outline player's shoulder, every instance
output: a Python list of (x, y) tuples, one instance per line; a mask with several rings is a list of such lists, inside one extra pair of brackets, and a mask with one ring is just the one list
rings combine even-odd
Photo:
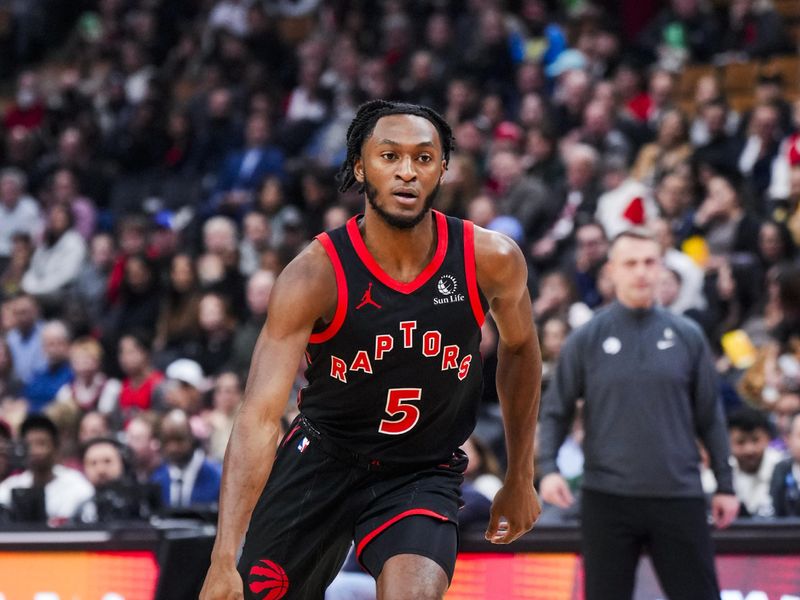
[(272, 296), (290, 305), (300, 302), (306, 306), (328, 306), (331, 302), (335, 303), (337, 290), (335, 269), (330, 257), (321, 243), (315, 239), (310, 242), (283, 270), (278, 277), (273, 291)]
[(474, 225), (474, 238), (475, 260), (478, 280), (484, 293), (491, 295), (492, 290), (501, 288), (509, 284), (520, 283), (524, 284), (527, 280), (527, 267), (524, 256), (518, 245), (506, 235)]

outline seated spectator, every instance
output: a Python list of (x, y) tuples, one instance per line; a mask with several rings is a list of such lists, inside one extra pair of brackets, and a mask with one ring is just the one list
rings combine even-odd
[(773, 472), (770, 487), (770, 493), (775, 516), (782, 517), (791, 516), (796, 517), (800, 516), (800, 411), (791, 418), (787, 442), (789, 457), (777, 464)]
[(608, 239), (602, 225), (597, 222), (589, 222), (578, 227), (575, 237), (576, 243), (574, 258), (574, 272), (573, 276), (579, 299), (590, 308), (596, 308), (601, 302), (601, 298), (597, 288), (597, 279), (600, 269), (607, 259)]
[(729, 4), (728, 18), (723, 33), (720, 50), (739, 60), (760, 59), (784, 52), (788, 53), (793, 51), (792, 45), (786, 34), (781, 18), (774, 8), (756, 0), (732, 0)]
[(160, 452), (161, 446), (159, 435), (160, 418), (153, 412), (143, 412), (130, 419), (124, 431), (124, 435), (126, 446), (130, 453), (132, 465), (132, 475), (138, 483), (147, 483), (155, 471), (163, 463)]
[(248, 281), (246, 291), (246, 297), (248, 308), (248, 318), (237, 325), (232, 344), (231, 354), (227, 364), (233, 370), (241, 376), (243, 380), (247, 377), (254, 347), (266, 319), (269, 300), (275, 280), (275, 275), (271, 271), (258, 270), (251, 275)]
[(778, 450), (770, 447), (771, 429), (766, 415), (760, 411), (746, 407), (737, 410), (728, 416), (728, 429), (732, 456), (730, 460), (733, 471), (734, 490), (741, 503), (740, 516), (773, 516), (773, 508), (770, 496), (770, 483), (775, 466), (780, 462), (782, 455)]
[(243, 223), (243, 233), (242, 240), (239, 244), (239, 270), (243, 275), (250, 276), (258, 269), (261, 253), (270, 247), (271, 239), (271, 230), (269, 221), (265, 214), (257, 211), (251, 211), (244, 216)]
[(539, 329), (542, 358), (542, 384), (544, 392), (552, 377), (560, 354), (561, 348), (565, 340), (571, 329), (568, 323), (563, 317), (554, 316), (545, 320)]
[(14, 398), (18, 397), (22, 389), (22, 384), (16, 376), (14, 372), (14, 364), (13, 357), (7, 342), (3, 336), (0, 336), (0, 399), (5, 398)]
[(147, 488), (129, 480), (126, 463), (123, 454), (123, 447), (114, 439), (107, 437), (97, 437), (87, 441), (83, 446), (82, 463), (85, 475), (94, 488), (94, 495), (77, 509), (74, 519), (81, 523), (107, 523), (121, 520), (142, 519), (150, 516), (153, 501), (148, 496)]
[[(759, 221), (746, 211), (743, 204), (741, 178), (732, 173), (719, 173), (712, 176), (707, 185), (707, 195), (695, 213), (693, 221), (694, 232), (703, 236), (707, 244), (711, 256), (718, 259), (734, 253), (757, 253)], [(717, 259), (713, 264), (720, 264)]]
[(90, 322), (95, 324), (99, 322), (105, 308), (107, 300), (107, 290), (116, 252), (114, 237), (107, 233), (96, 233), (89, 242), (89, 252), (73, 284), (70, 294), (80, 302), (85, 309)]
[(43, 369), (36, 371), (31, 379), (23, 390), (23, 395), (29, 403), (29, 412), (35, 413), (41, 411), (51, 402), (55, 399), (56, 395), (63, 385), (70, 383), (75, 377), (69, 362), (70, 334), (63, 322), (59, 321), (50, 321), (42, 327), (42, 344), (47, 364)]
[(119, 400), (119, 410), (124, 418), (129, 418), (139, 411), (149, 410), (160, 402), (160, 393), (158, 389), (164, 378), (164, 374), (155, 369), (151, 362), (151, 350), (149, 340), (143, 333), (130, 333), (123, 336), (119, 342), (118, 362), (124, 375)]
[(552, 317), (557, 316), (565, 319), (569, 324), (571, 328), (576, 328), (591, 318), (591, 310), (584, 303), (579, 301), (572, 283), (564, 273), (559, 271), (552, 271), (542, 277), (539, 284), (539, 292), (533, 303), (533, 312), (536, 322), (540, 324)]
[(65, 467), (57, 463), (59, 440), (57, 428), (50, 419), (42, 415), (30, 415), (22, 424), (20, 434), (26, 449), (25, 472), (7, 478), (0, 485), (0, 504), (14, 511), (12, 490), (38, 488), (44, 491), (45, 512), (49, 521), (53, 523), (60, 523), (73, 516), (78, 506), (93, 495), (92, 486), (79, 471)]
[(200, 328), (199, 336), (186, 350), (186, 355), (197, 361), (205, 373), (213, 375), (221, 371), (230, 356), (233, 345), (234, 334), (236, 322), (224, 297), (216, 293), (206, 293), (201, 298), (198, 309), (198, 320)]
[(53, 205), (48, 212), (42, 243), (35, 250), (28, 270), (23, 277), (21, 284), (23, 291), (39, 298), (45, 307), (51, 309), (61, 301), (60, 296), (71, 283), (77, 278), (86, 254), (86, 245), (81, 235), (73, 227), (73, 218), (69, 209), (61, 205)]
[(23, 385), (28, 383), (35, 372), (48, 366), (42, 343), (41, 331), (43, 324), (39, 317), (40, 311), (38, 302), (30, 295), (23, 294), (12, 300), (10, 310), (13, 317), (14, 328), (9, 330), (6, 337), (12, 356), (15, 375)]
[(0, 482), (2, 482), (11, 475), (14, 469), (13, 460), (13, 439), (10, 426), (4, 421), (0, 419)]
[(25, 193), (27, 178), (23, 172), (16, 168), (11, 167), (0, 170), (0, 267), (4, 267), (11, 255), (11, 242), (13, 234), (20, 232), (28, 233), (32, 239), (37, 239), (41, 232), (42, 224), (39, 206), (35, 199)]
[(684, 115), (681, 111), (675, 109), (666, 111), (661, 115), (658, 125), (656, 141), (642, 147), (631, 170), (631, 177), (651, 186), (656, 181), (665, 173), (673, 170), (690, 158), (693, 150), (688, 138), (688, 124)]
[(95, 231), (97, 219), (97, 211), (92, 200), (81, 194), (80, 183), (75, 173), (70, 168), (61, 168), (52, 173), (48, 195), (48, 205), (61, 205), (67, 208), (71, 213), (75, 229), (88, 243)]
[(198, 335), (198, 310), (200, 295), (198, 277), (192, 257), (188, 254), (181, 252), (173, 256), (170, 262), (169, 278), (166, 287), (166, 293), (161, 306), (154, 344), (158, 364), (165, 365), (179, 357), (183, 352), (189, 342)]
[(235, 372), (225, 371), (217, 376), (213, 391), (213, 410), (204, 412), (202, 416), (210, 429), (210, 434), (208, 442), (208, 453), (211, 458), (221, 463), (232, 431), (234, 420), (243, 399), (242, 385), (239, 377)]
[(112, 436), (113, 432), (107, 416), (97, 411), (89, 411), (81, 416), (78, 426), (77, 439), (79, 446), (81, 446), (96, 438), (107, 438)]
[(30, 235), (25, 232), (15, 232), (11, 239), (11, 251), (5, 268), (2, 267), (2, 260), (0, 260), (0, 298), (10, 298), (22, 292), (22, 280), (30, 266), (35, 247)]
[(221, 481), (221, 466), (208, 460), (193, 435), (187, 415), (179, 409), (173, 409), (162, 419), (160, 436), (163, 456), (165, 461), (152, 475), (151, 481), (160, 485), (164, 504), (171, 507), (184, 507), (217, 504)]
[(208, 383), (201, 366), (196, 361), (186, 358), (180, 358), (168, 365), (165, 371), (165, 380), (162, 385), (163, 391), (163, 404), (169, 409), (179, 409), (185, 412), (193, 422), (193, 433), (198, 437), (203, 437), (195, 427), (194, 418), (199, 415), (203, 408), (203, 396), (208, 388)]
[(148, 336), (154, 336), (161, 303), (161, 284), (156, 262), (142, 254), (130, 255), (124, 264), (118, 300), (105, 317), (102, 331), (107, 341), (111, 343), (122, 333), (138, 330), (147, 332)]
[(482, 440), (473, 434), (461, 447), (465, 453), (469, 463), (464, 473), (464, 481), (462, 485), (462, 492), (464, 504), (459, 516), (459, 526), (467, 528), (471, 526), (485, 527), (488, 523), (491, 504), (496, 494), (502, 486), (501, 473), (498, 461), (489, 448)]
[(770, 408), (770, 415), (776, 431), (776, 436), (772, 441), (770, 445), (785, 454), (788, 449), (788, 441), (791, 431), (791, 426), (793, 418), (796, 413), (800, 413), (800, 390), (795, 389), (780, 391), (777, 399)]
[(82, 412), (97, 410), (104, 414), (111, 414), (117, 407), (121, 386), (119, 380), (107, 376), (100, 369), (103, 362), (103, 351), (101, 345), (92, 338), (81, 338), (73, 342), (70, 347), (69, 356), (70, 365), (75, 379), (61, 387), (56, 396), (56, 401), (63, 402), (73, 405)]
[(253, 203), (253, 195), (261, 181), (266, 177), (273, 175), (280, 177), (284, 177), (283, 152), (276, 146), (270, 144), (271, 127), (268, 119), (263, 115), (257, 113), (251, 115), (248, 119), (246, 127), (244, 148), (230, 153), (225, 158), (224, 164), (218, 175), (217, 185), (208, 206), (212, 212), (224, 214), (240, 219)]
[(781, 123), (781, 114), (779, 108), (774, 103), (764, 103), (755, 107), (749, 122), (746, 135), (740, 146), (736, 159), (739, 171), (751, 182), (754, 191), (759, 199), (767, 192), (771, 182), (773, 162), (778, 155), (780, 147), (782, 134)]

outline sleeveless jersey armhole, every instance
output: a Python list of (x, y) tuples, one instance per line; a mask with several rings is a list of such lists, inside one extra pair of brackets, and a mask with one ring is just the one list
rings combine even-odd
[(326, 328), (319, 332), (313, 333), (309, 338), (309, 343), (313, 344), (317, 344), (325, 342), (329, 340), (338, 332), (345, 320), (348, 302), (348, 293), (347, 284), (343, 267), (341, 261), (330, 237), (327, 233), (322, 233), (315, 237), (324, 248), (334, 269), (337, 291), (337, 305), (333, 320)]
[(477, 280), (474, 240), (474, 227), (472, 222), (464, 220), (463, 223), (464, 247), (464, 264), (469, 301), (478, 326), (481, 328), (485, 320), (485, 300), (480, 292)]

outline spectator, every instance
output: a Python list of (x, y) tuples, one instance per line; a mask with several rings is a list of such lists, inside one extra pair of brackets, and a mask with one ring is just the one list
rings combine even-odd
[(21, 73), (17, 81), (15, 101), (5, 112), (3, 123), (5, 129), (10, 129), (16, 126), (21, 126), (29, 130), (37, 130), (43, 123), (45, 116), (45, 105), (41, 94), (39, 78), (35, 72), (29, 70)]
[(65, 467), (57, 463), (59, 444), (58, 430), (50, 419), (42, 415), (30, 415), (22, 424), (20, 434), (26, 449), (26, 458), (25, 471), (18, 475), (13, 475), (0, 483), (0, 505), (13, 509), (12, 491), (16, 489), (43, 489), (46, 515), (51, 523), (60, 524), (73, 516), (78, 506), (93, 495), (92, 486), (79, 471)]
[(164, 405), (168, 408), (178, 408), (188, 415), (193, 426), (193, 432), (196, 436), (204, 439), (208, 437), (201, 421), (196, 418), (204, 408), (203, 395), (208, 389), (208, 382), (200, 365), (191, 359), (179, 358), (168, 365), (165, 371), (165, 381), (163, 385), (163, 397)]
[(741, 173), (749, 178), (759, 199), (768, 190), (771, 180), (773, 162), (778, 155), (782, 133), (780, 121), (781, 116), (777, 107), (772, 104), (761, 104), (755, 108), (749, 123), (747, 134), (738, 154), (738, 167)]
[(246, 293), (248, 309), (248, 318), (237, 325), (232, 344), (230, 358), (227, 363), (231, 369), (244, 379), (246, 379), (256, 341), (261, 332), (266, 319), (269, 300), (276, 276), (270, 271), (259, 270), (252, 274), (248, 281)]
[(245, 215), (243, 222), (243, 238), (239, 246), (239, 270), (243, 275), (250, 276), (258, 269), (261, 253), (269, 248), (271, 240), (271, 228), (268, 218), (262, 212), (252, 211)]
[(727, 25), (724, 29), (720, 50), (729, 54), (741, 60), (760, 59), (784, 52), (788, 53), (792, 51), (792, 46), (787, 38), (780, 15), (775, 10), (773, 6), (767, 6), (755, 0), (734, 0), (730, 3)]
[(465, 453), (468, 460), (468, 466), (464, 473), (464, 481), (462, 485), (462, 493), (464, 501), (464, 505), (459, 516), (459, 526), (468, 529), (472, 527), (485, 527), (489, 519), (491, 504), (495, 495), (502, 486), (501, 473), (499, 463), (488, 446), (479, 438), (473, 434), (467, 440), (461, 448)]
[(22, 384), (15, 374), (13, 357), (7, 341), (0, 335), (0, 399), (7, 398), (14, 398), (18, 397), (22, 389)]
[(160, 403), (160, 394), (159, 387), (165, 376), (153, 367), (151, 360), (151, 348), (149, 340), (144, 333), (131, 332), (123, 335), (119, 341), (118, 362), (124, 375), (119, 400), (119, 409), (124, 417), (128, 418), (135, 415), (139, 411), (149, 410)]
[(17, 232), (12, 235), (11, 248), (11, 253), (6, 267), (0, 274), (0, 298), (10, 298), (22, 292), (22, 281), (26, 273), (29, 269), (35, 248), (32, 240), (29, 234), (24, 232)]
[(70, 334), (63, 322), (59, 321), (50, 321), (43, 326), (41, 332), (42, 346), (46, 361), (46, 366), (42, 369), (34, 372), (32, 377), (23, 390), (23, 395), (28, 402), (30, 413), (37, 413), (41, 411), (51, 402), (55, 399), (56, 395), (63, 385), (70, 383), (75, 377), (69, 362)]
[(651, 55), (655, 54), (661, 63), (674, 68), (679, 67), (686, 62), (707, 62), (719, 48), (719, 30), (716, 21), (705, 12), (699, 0), (671, 0), (668, 6), (663, 9), (641, 34), (639, 42), (642, 50)]
[(200, 294), (198, 277), (192, 257), (188, 253), (181, 252), (174, 255), (171, 260), (166, 295), (161, 305), (154, 344), (159, 363), (164, 365), (179, 357), (185, 349), (198, 334), (198, 310)]
[(282, 178), (284, 174), (283, 167), (283, 154), (278, 148), (270, 144), (271, 126), (265, 116), (255, 113), (248, 118), (245, 145), (242, 150), (229, 153), (219, 174), (215, 191), (210, 201), (211, 210), (240, 219), (253, 202), (252, 194), (257, 190), (259, 184), (266, 177), (273, 175)]
[(800, 476), (800, 413), (796, 413), (791, 419), (787, 443), (790, 456), (776, 465), (770, 487), (771, 498), (775, 509), (775, 515), (780, 517), (789, 516), (800, 517)]
[(234, 334), (236, 322), (231, 313), (228, 302), (221, 295), (211, 292), (203, 295), (200, 300), (198, 308), (198, 320), (200, 331), (191, 348), (187, 348), (186, 354), (196, 360), (206, 373), (213, 375), (221, 371), (229, 357), (233, 348)]
[(46, 367), (47, 361), (43, 348), (41, 335), (42, 323), (39, 318), (39, 306), (36, 300), (31, 296), (23, 294), (12, 300), (11, 306), (15, 327), (8, 332), (6, 337), (13, 359), (15, 374), (22, 384), (27, 384), (35, 372)]
[(187, 415), (179, 409), (175, 409), (166, 414), (161, 424), (160, 439), (165, 462), (152, 474), (151, 481), (160, 485), (164, 504), (171, 507), (184, 507), (216, 504), (218, 500), (221, 480), (221, 466), (206, 459), (203, 451), (197, 446), (197, 442), (192, 433)]
[(41, 232), (42, 222), (38, 205), (36, 201), (25, 193), (27, 178), (21, 170), (11, 167), (0, 170), (0, 268), (5, 268), (11, 254), (13, 235), (18, 232), (26, 232), (34, 239), (38, 239)]
[(588, 222), (578, 227), (576, 234), (576, 248), (574, 256), (574, 265), (573, 276), (578, 298), (587, 306), (593, 309), (601, 304), (601, 298), (597, 288), (597, 279), (600, 269), (607, 259), (608, 241), (606, 234), (602, 226), (596, 222)]
[(656, 141), (646, 145), (641, 149), (631, 170), (631, 176), (649, 185), (658, 180), (664, 173), (674, 170), (689, 159), (692, 153), (692, 147), (688, 139), (688, 124), (684, 115), (678, 110), (666, 110), (660, 117)]
[(92, 200), (81, 194), (79, 181), (75, 173), (70, 168), (58, 168), (51, 177), (48, 203), (62, 205), (69, 209), (72, 215), (75, 230), (82, 235), (85, 241), (89, 242), (95, 230), (97, 221), (97, 212)]
[(160, 453), (161, 445), (159, 433), (160, 421), (159, 417), (153, 412), (142, 412), (131, 418), (127, 424), (124, 431), (126, 446), (130, 453), (132, 465), (132, 476), (139, 483), (147, 483), (162, 461)]
[(30, 267), (23, 277), (21, 284), (24, 291), (37, 297), (46, 308), (51, 308), (54, 303), (60, 301), (60, 296), (77, 277), (86, 254), (86, 246), (82, 237), (73, 227), (73, 217), (68, 207), (57, 204), (48, 210), (47, 223), (43, 235), (42, 244), (37, 247), (33, 255)]
[(80, 447), (84, 447), (92, 440), (98, 438), (109, 438), (112, 434), (112, 429), (107, 416), (99, 411), (90, 411), (83, 414), (79, 422), (77, 438)]
[(770, 483), (775, 467), (782, 459), (781, 452), (769, 446), (772, 433), (766, 414), (751, 408), (741, 408), (728, 416), (728, 428), (732, 455), (731, 460), (733, 471), (734, 490), (741, 503), (740, 516), (769, 517), (774, 514), (770, 492)]
[(87, 316), (91, 323), (98, 323), (106, 307), (108, 287), (116, 252), (114, 239), (109, 233), (96, 233), (90, 240), (88, 258), (82, 266), (75, 280), (70, 293), (85, 309)]
[(208, 453), (210, 458), (221, 463), (231, 434), (234, 420), (237, 414), (243, 398), (243, 391), (241, 381), (238, 375), (231, 371), (224, 371), (217, 376), (213, 390), (213, 409), (202, 414), (211, 431), (208, 442)]
[(12, 434), (10, 426), (4, 421), (0, 420), (0, 484), (13, 473), (14, 469), (13, 461), (14, 447)]
[(69, 351), (69, 361), (75, 379), (59, 388), (55, 401), (69, 404), (83, 413), (96, 410), (103, 414), (109, 415), (117, 408), (121, 386), (119, 380), (109, 377), (101, 371), (103, 360), (103, 351), (101, 345), (92, 338), (81, 338), (72, 342)]

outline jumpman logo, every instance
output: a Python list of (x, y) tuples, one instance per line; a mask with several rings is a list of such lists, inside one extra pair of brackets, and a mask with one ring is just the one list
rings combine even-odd
[(379, 309), (381, 308), (381, 305), (377, 304), (372, 298), (371, 294), (372, 282), (369, 282), (368, 287), (364, 293), (362, 297), (361, 302), (356, 306), (356, 310), (360, 309), (364, 306), (370, 304), (374, 306)]

